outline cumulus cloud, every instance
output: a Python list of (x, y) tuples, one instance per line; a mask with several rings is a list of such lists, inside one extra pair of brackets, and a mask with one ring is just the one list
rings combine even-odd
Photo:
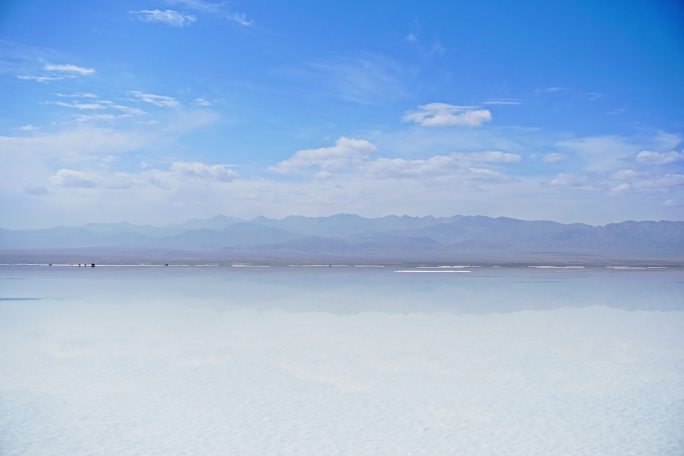
[(238, 177), (238, 173), (234, 171), (230, 165), (222, 164), (217, 164), (211, 165), (199, 162), (173, 162), (170, 168), (171, 172), (188, 178), (213, 180), (223, 182), (229, 182)]
[(669, 174), (665, 175), (655, 176), (654, 177), (637, 181), (634, 185), (637, 190), (649, 191), (670, 192), (676, 188), (680, 188), (684, 187), (684, 174)]
[(287, 174), (311, 168), (317, 168), (325, 171), (349, 167), (360, 162), (377, 149), (375, 145), (365, 140), (344, 137), (340, 137), (333, 146), (319, 148), (317, 149), (307, 149), (298, 151), (290, 158), (280, 162), (269, 170), (283, 174)]
[(454, 157), (472, 161), (486, 162), (491, 163), (516, 163), (521, 161), (522, 157), (518, 154), (499, 151), (483, 151), (485, 152), (465, 153), (460, 153), (452, 154)]
[(195, 16), (183, 14), (177, 11), (169, 9), (167, 10), (162, 10), (156, 9), (154, 10), (149, 10), (129, 11), (129, 14), (136, 19), (143, 22), (153, 22), (164, 23), (171, 26), (178, 27), (185, 27), (190, 25), (197, 20)]
[(379, 159), (369, 163), (366, 169), (377, 175), (379, 170), (386, 170), (395, 175), (404, 177), (411, 176), (420, 176), (459, 175), (464, 178), (481, 177), (495, 177), (499, 179), (509, 179), (505, 175), (497, 171), (481, 167), (485, 164), (502, 164), (518, 162), (523, 158), (517, 154), (498, 151), (486, 151), (470, 153), (454, 153), (447, 155), (436, 155), (423, 159), (412, 160), (398, 159)]
[(434, 156), (426, 159), (419, 159), (411, 160), (399, 158), (380, 158), (367, 163), (364, 167), (364, 173), (373, 177), (384, 178), (398, 178), (433, 177), (446, 175), (453, 171), (454, 160), (450, 157), (446, 156)]
[(671, 174), (661, 175), (650, 173), (642, 173), (631, 170), (622, 170), (610, 176), (611, 181), (608, 182), (611, 195), (623, 194), (628, 192), (637, 193), (671, 193), (677, 189), (684, 186), (684, 174)]
[(587, 177), (582, 175), (577, 175), (569, 173), (559, 173), (553, 178), (547, 182), (548, 185), (558, 187), (568, 187), (583, 188), (587, 188), (589, 182)]
[(173, 108), (178, 107), (180, 103), (174, 98), (169, 96), (147, 93), (140, 91), (131, 91), (130, 93), (136, 98), (140, 101), (154, 105), (158, 107)]
[(23, 156), (33, 155), (43, 157), (50, 160), (73, 161), (80, 161), (91, 155), (98, 155), (112, 153), (126, 153), (158, 141), (158, 137), (134, 131), (122, 131), (106, 128), (80, 125), (76, 127), (49, 133), (36, 133), (29, 136), (0, 136), (0, 157), (4, 158), (19, 154)]
[(684, 174), (660, 174), (652, 169), (648, 170), (622, 169), (608, 173), (595, 172), (583, 173), (561, 173), (544, 183), (550, 187), (571, 188), (601, 192), (610, 196), (620, 196), (642, 194), (672, 193), (684, 187)]
[(653, 151), (643, 150), (636, 155), (637, 162), (647, 164), (659, 165), (672, 163), (684, 160), (684, 151), (676, 152), (678, 151), (657, 152)]
[(374, 158), (373, 153), (378, 149), (375, 145), (365, 140), (340, 137), (333, 146), (298, 151), (291, 157), (273, 166), (269, 170), (282, 174), (288, 174), (308, 170), (317, 171), (316, 177), (332, 177), (332, 171), (338, 170), (347, 171), (352, 170), (361, 176), (383, 179), (459, 176), (465, 179), (496, 176), (499, 180), (509, 177), (484, 167), (489, 164), (505, 164), (516, 163), (522, 160), (521, 155), (499, 151), (488, 151), (468, 153), (453, 153), (445, 155), (435, 155), (424, 158), (411, 159), (392, 157), (382, 157)]
[(549, 153), (544, 155), (543, 154), (542, 161), (545, 163), (550, 163), (548, 164), (557, 163), (563, 161), (567, 159), (567, 155), (560, 153)]
[(64, 73), (71, 73), (81, 75), (90, 75), (95, 73), (95, 69), (91, 68), (83, 67), (71, 64), (45, 64), (43, 68), (44, 70), (48, 71)]
[(94, 176), (89, 173), (72, 169), (59, 169), (51, 179), (53, 183), (60, 186), (72, 188), (93, 188), (97, 185)]
[(159, 189), (169, 189), (183, 185), (196, 186), (200, 181), (208, 184), (230, 182), (238, 177), (238, 173), (234, 171), (230, 165), (222, 164), (208, 164), (200, 162), (184, 162), (178, 161), (171, 164), (167, 169), (147, 168), (140, 172), (134, 172), (110, 171), (103, 169), (85, 171), (66, 168), (59, 169), (50, 179), (53, 184), (60, 187), (76, 189), (123, 190), (138, 187), (155, 187)]
[(195, 103), (195, 104), (199, 106), (208, 107), (213, 105), (213, 102), (202, 97), (198, 97), (194, 99)]
[(491, 181), (509, 181), (510, 177), (498, 171), (481, 167), (465, 165), (458, 155), (437, 155), (423, 159), (381, 158), (367, 162), (362, 168), (363, 174), (374, 178), (387, 179), (401, 178), (406, 179), (428, 179), (446, 177), (453, 177), (464, 183), (468, 181), (486, 180)]
[(425, 126), (435, 127), (446, 126), (462, 126), (477, 127), (492, 120), (492, 115), (490, 111), (486, 109), (481, 109), (471, 106), (460, 106), (443, 103), (430, 103), (420, 106), (414, 110), (406, 113), (401, 119), (405, 122), (413, 122)]
[(612, 179), (621, 180), (632, 179), (639, 176), (641, 174), (634, 170), (630, 169), (622, 169), (610, 174), (610, 178)]

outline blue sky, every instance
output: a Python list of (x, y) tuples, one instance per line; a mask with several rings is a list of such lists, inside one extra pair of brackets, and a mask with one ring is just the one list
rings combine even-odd
[(0, 4), (0, 209), (4, 227), (31, 227), (126, 220), (139, 223), (162, 223), (223, 214), (245, 217), (353, 213), (369, 216), (478, 214), (601, 224), (628, 219), (684, 219), (684, 7), (677, 1), (572, 2), (502, 1), (454, 2), (393, 2), (233, 1), (220, 3), (201, 0), (74, 1), (8, 1)]

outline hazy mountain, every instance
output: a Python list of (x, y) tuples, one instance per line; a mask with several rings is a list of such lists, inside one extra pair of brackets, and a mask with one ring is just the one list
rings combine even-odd
[(353, 214), (338, 214), (327, 217), (315, 217), (289, 216), (280, 220), (275, 220), (262, 217), (258, 217), (251, 222), (281, 228), (296, 233), (314, 236), (321, 236), (341, 238), (371, 233), (380, 233), (390, 231), (400, 231), (423, 228), (432, 225), (439, 220), (432, 217), (389, 216), (370, 219)]
[(495, 218), (480, 216), (428, 217), (390, 216), (370, 219), (351, 214), (340, 214), (327, 217), (290, 216), (279, 220), (260, 217), (250, 220), (223, 216), (162, 226), (136, 225), (128, 223), (96, 224), (35, 230), (14, 230), (0, 229), (0, 256), (16, 258), (22, 254), (37, 255), (41, 251), (64, 252), (70, 249), (87, 249), (109, 255), (124, 251), (144, 258), (143, 252), (155, 251), (156, 255), (176, 257), (183, 251), (184, 257), (221, 259), (242, 258), (257, 258), (262, 260), (292, 258), (322, 259), (349, 258), (369, 258), (402, 261), (443, 261), (462, 258), (490, 260), (494, 259), (555, 258), (591, 260), (607, 258), (684, 261), (684, 222), (654, 221), (629, 221), (601, 226), (578, 224), (565, 224), (548, 221), (527, 221), (503, 217)]

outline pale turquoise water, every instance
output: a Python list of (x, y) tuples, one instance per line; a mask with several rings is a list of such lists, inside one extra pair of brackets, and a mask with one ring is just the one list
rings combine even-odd
[(0, 267), (0, 454), (352, 454), (653, 455), (682, 454), (684, 444), (684, 272), (673, 269), (631, 270), (545, 270), (525, 268), (468, 268), (469, 273), (396, 273), (400, 268), (275, 268), (4, 267)]

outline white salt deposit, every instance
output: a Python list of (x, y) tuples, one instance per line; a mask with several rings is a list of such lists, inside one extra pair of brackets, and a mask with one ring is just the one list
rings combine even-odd
[[(456, 280), (439, 275), (399, 276), (385, 270), (271, 268), (265, 271), (226, 268), (180, 269), (0, 269), (0, 306), (0, 453), (4, 455), (273, 455), (601, 455), (680, 455), (684, 453), (684, 284), (681, 271), (579, 271), (576, 275), (544, 270), (481, 269)], [(35, 297), (35, 301), (10, 300), (11, 296)]]
[(393, 272), (402, 273), (468, 273), (472, 271), (462, 270), (444, 270), (438, 269), (434, 270), (422, 269), (410, 269), (406, 270), (396, 270)]

